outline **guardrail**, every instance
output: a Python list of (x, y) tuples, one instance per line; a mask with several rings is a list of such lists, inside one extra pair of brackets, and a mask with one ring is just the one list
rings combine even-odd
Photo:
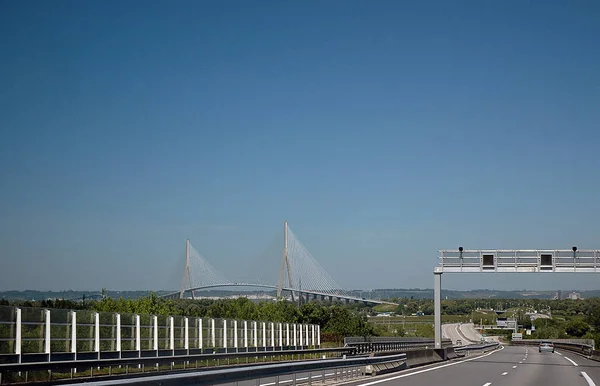
[(464, 353), (469, 355), (473, 352), (484, 352), (496, 349), (501, 345), (497, 342), (488, 342), (490, 343), (476, 344), (461, 346), (454, 347), (454, 352), (459, 353)]
[[(411, 338), (389, 337), (369, 337), (365, 338), (359, 337), (348, 337), (344, 339), (345, 347), (351, 347), (355, 349), (355, 354), (404, 350), (429, 349), (433, 349), (435, 345), (434, 339), (426, 338)], [(452, 341), (448, 339), (444, 339), (442, 342), (442, 348), (452, 347)]]
[(318, 325), (204, 318), (117, 313), (53, 309), (0, 306), (0, 363), (11, 361), (16, 357), (18, 362), (69, 360), (109, 359), (134, 356), (139, 357), (152, 356), (156, 357), (221, 352), (256, 351), (272, 351), (284, 349), (301, 349), (309, 347), (320, 347), (320, 329)]
[(204, 354), (152, 357), (139, 357), (104, 359), (70, 360), (47, 362), (14, 363), (0, 364), (0, 385), (5, 380), (26, 382), (30, 381), (28, 372), (43, 372), (42, 380), (46, 381), (58, 378), (68, 378), (87, 379), (100, 376), (127, 375), (143, 374), (149, 371), (205, 369), (210, 366), (231, 365), (231, 360), (236, 360), (235, 366), (266, 361), (282, 360), (286, 361), (313, 358), (323, 359), (327, 357), (338, 357), (353, 354), (354, 348), (339, 347), (337, 348), (313, 349), (286, 351), (272, 351), (229, 353)]
[[(342, 359), (334, 359), (263, 365), (247, 366), (233, 368), (185, 372), (172, 374), (156, 375), (145, 373), (132, 374), (127, 372), (118, 374), (109, 373), (108, 378), (104, 377), (105, 382), (88, 378), (85, 382), (99, 385), (104, 384), (112, 384), (117, 378), (121, 384), (158, 384), (162, 385), (201, 384), (207, 384), (211, 385), (223, 383), (228, 383), (267, 377), (329, 369), (343, 369), (342, 374), (351, 374), (355, 376), (364, 374), (364, 370), (355, 368), (362, 366), (403, 361), (407, 358), (405, 353), (382, 357), (365, 357)], [(78, 361), (51, 364), (63, 370), (76, 365), (80, 370), (82, 365), (92, 368), (104, 368), (112, 365), (122, 365), (124, 361), (112, 360), (88, 361), (84, 364)], [(21, 371), (31, 371), (44, 369), (47, 363), (31, 364), (15, 364)], [(128, 359), (131, 365), (141, 366), (142, 372), (146, 363), (154, 366), (155, 358)], [(190, 358), (186, 357), (176, 359), (185, 363)], [(348, 371), (351, 367), (355, 370)], [(312, 380), (312, 374), (308, 375)], [(161, 361), (167, 358), (160, 358)], [(64, 379), (60, 382), (64, 383)]]
[[(123, 380), (119, 383), (130, 385), (151, 385), (172, 386), (185, 384), (204, 385), (214, 385), (226, 383), (236, 383), (241, 381), (256, 380), (267, 378), (272, 379), (272, 384), (278, 385), (282, 383), (295, 385), (297, 381), (295, 374), (302, 373), (308, 373), (305, 381), (309, 384), (316, 378), (322, 381), (326, 378), (325, 370), (334, 370), (335, 379), (338, 379), (338, 370), (342, 370), (340, 374), (343, 378), (355, 378), (364, 374), (363, 366), (402, 362), (406, 360), (406, 354), (397, 354), (392, 356), (326, 360), (285, 364), (279, 364), (221, 370), (207, 371), (199, 373), (165, 375)], [(295, 375), (291, 380), (280, 380), (281, 375)], [(95, 385), (97, 386), (110, 383), (100, 382)], [(320, 372), (318, 376), (313, 376), (313, 372)]]
[(512, 340), (510, 344), (514, 346), (522, 345), (531, 346), (538, 346), (540, 342), (544, 341), (548, 342), (549, 341), (554, 343), (555, 347), (561, 349), (573, 352), (584, 356), (588, 358), (596, 361), (600, 361), (600, 350), (595, 350), (593, 346), (586, 344), (579, 343), (559, 342), (555, 340), (550, 339), (544, 340), (537, 340), (525, 339), (523, 340)]
[(394, 337), (376, 336), (360, 337), (355, 336), (351, 337), (344, 337), (344, 344), (353, 343), (361, 343), (370, 342), (377, 343), (384, 342), (421, 342), (425, 343), (434, 342), (434, 339), (430, 338), (418, 337)]
[(513, 330), (515, 329), (514, 325), (510, 326), (487, 325), (474, 325), (474, 329), (479, 330)]

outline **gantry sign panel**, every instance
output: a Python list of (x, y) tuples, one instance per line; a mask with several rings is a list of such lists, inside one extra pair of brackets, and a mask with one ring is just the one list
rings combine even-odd
[(468, 250), (460, 248), (456, 250), (440, 250), (439, 262), (436, 272), (463, 273), (474, 272), (502, 272), (511, 273), (522, 272), (526, 273), (541, 272), (600, 272), (600, 250), (579, 250), (574, 247), (567, 250)]

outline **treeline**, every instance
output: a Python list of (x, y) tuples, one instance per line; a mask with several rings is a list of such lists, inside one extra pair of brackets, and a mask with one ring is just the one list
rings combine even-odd
[(549, 305), (552, 319), (536, 319), (533, 323), (535, 330), (531, 337), (541, 339), (573, 338), (594, 339), (597, 346), (600, 346), (600, 299), (594, 297), (593, 299), (577, 300), (567, 300), (555, 301)]
[[(346, 306), (339, 304), (333, 304), (327, 305), (315, 302), (303, 304), (299, 307), (295, 304), (288, 301), (274, 301), (252, 302), (246, 298), (228, 299), (204, 299), (198, 300), (182, 299), (172, 300), (160, 298), (154, 294), (140, 298), (134, 300), (121, 298), (117, 299), (107, 298), (83, 302), (77, 302), (64, 300), (22, 301), (12, 301), (9, 305), (28, 307), (57, 308), (79, 310), (91, 310), (99, 312), (112, 312), (161, 315), (176, 315), (192, 317), (218, 318), (295, 323), (318, 324), (321, 328), (322, 341), (329, 341), (339, 343), (343, 341), (344, 336), (371, 336), (376, 334), (372, 325), (368, 324), (365, 310), (358, 306)], [(0, 301), (8, 306), (9, 301)]]
[[(528, 337), (538, 339), (580, 338), (595, 340), (596, 345), (600, 347), (600, 298), (592, 298), (579, 300), (511, 299), (476, 299), (442, 300), (442, 315), (472, 315), (476, 323), (492, 324), (495, 318), (493, 310), (506, 310), (504, 317), (517, 317), (517, 323), (525, 329), (535, 326), (535, 331)], [(401, 303), (394, 312), (399, 315), (410, 315), (421, 311), (425, 315), (433, 315), (433, 301), (429, 299), (394, 299)], [(538, 318), (533, 323), (528, 315), (534, 312), (544, 314), (552, 318)]]
[[(0, 305), (16, 305), (24, 307), (56, 308), (94, 311), (199, 317), (256, 320), (291, 323), (308, 323), (320, 325), (324, 341), (342, 342), (344, 336), (369, 336), (382, 334), (382, 329), (367, 323), (367, 315), (372, 315), (376, 313), (375, 309), (361, 304), (326, 304), (311, 302), (299, 306), (287, 301), (265, 301), (256, 303), (244, 298), (211, 300), (207, 299), (195, 300), (182, 299), (168, 300), (152, 294), (135, 300), (122, 298), (116, 299), (107, 297), (101, 300), (90, 300), (83, 302), (64, 300), (22, 301), (9, 301), (0, 299)], [(468, 315), (473, 317), (474, 321), (492, 324), (495, 316), (493, 312), (486, 312), (482, 310), (509, 310), (504, 316), (518, 318), (518, 324), (531, 329), (532, 322), (526, 314), (534, 311), (551, 315), (553, 319), (538, 319), (534, 322), (536, 329), (531, 338), (552, 339), (570, 337), (595, 339), (600, 347), (600, 298), (592, 298), (581, 300), (506, 299), (462, 299), (442, 301), (442, 314), (447, 315)], [(397, 315), (410, 315), (421, 312), (425, 315), (433, 315), (433, 299), (392, 299), (401, 304), (393, 310)], [(417, 336), (427, 336), (431, 334), (430, 327), (423, 325), (423, 331), (416, 331)], [(398, 328), (394, 335), (403, 336), (405, 332)]]
[[(570, 300), (518, 299), (462, 299), (442, 300), (442, 313), (448, 315), (465, 315), (482, 309), (507, 310), (518, 308), (541, 312), (550, 310), (552, 313), (557, 312), (569, 315), (584, 314), (591, 314), (595, 311), (600, 312), (600, 298), (588, 298), (590, 299)], [(393, 298), (391, 301), (401, 304), (395, 309), (395, 313), (407, 315), (418, 312), (422, 312), (426, 315), (431, 315), (434, 311), (433, 299), (419, 299)]]

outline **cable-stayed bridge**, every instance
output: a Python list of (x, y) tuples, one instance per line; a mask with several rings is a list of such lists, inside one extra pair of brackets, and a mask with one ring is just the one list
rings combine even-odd
[[(251, 287), (277, 290), (277, 296), (281, 298), (285, 294), (291, 295), (292, 300), (299, 298), (306, 300), (339, 300), (349, 302), (360, 302), (374, 304), (396, 304), (389, 302), (358, 297), (343, 289), (319, 263), (298, 239), (285, 222), (284, 226), (283, 251), (279, 272), (279, 277), (255, 278), (250, 280), (238, 281), (230, 280), (220, 272), (192, 246), (188, 239), (186, 243), (186, 260), (180, 292), (164, 295), (170, 298), (183, 298), (187, 296), (195, 298), (195, 292), (207, 289), (225, 287)], [(279, 259), (272, 261), (272, 264), (279, 264)]]

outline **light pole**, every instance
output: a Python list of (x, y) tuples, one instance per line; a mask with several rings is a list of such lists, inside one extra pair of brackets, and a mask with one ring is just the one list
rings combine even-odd
[(437, 349), (442, 349), (442, 341), (441, 318), (441, 276), (443, 272), (442, 267), (436, 267), (434, 270), (434, 325), (435, 347)]

